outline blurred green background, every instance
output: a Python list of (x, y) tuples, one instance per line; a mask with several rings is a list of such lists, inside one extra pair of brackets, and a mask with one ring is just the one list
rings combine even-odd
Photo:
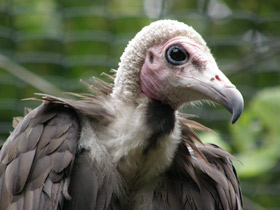
[(19, 100), (32, 97), (35, 92), (43, 92), (56, 95), (64, 91), (85, 91), (84, 87), (79, 83), (79, 79), (87, 80), (93, 76), (100, 76), (101, 72), (109, 72), (111, 68), (116, 69), (121, 54), (128, 41), (144, 26), (157, 19), (168, 18), (180, 20), (194, 27), (206, 40), (222, 70), (238, 88), (243, 94), (245, 101), (245, 110), (240, 120), (234, 125), (230, 125), (230, 114), (218, 106), (214, 108), (206, 105), (199, 107), (185, 107), (183, 111), (200, 116), (196, 120), (215, 130), (217, 134), (201, 134), (201, 138), (209, 142), (214, 142), (236, 155), (243, 164), (236, 162), (236, 166), (239, 173), (245, 199), (245, 209), (256, 210), (268, 209), (273, 210), (280, 209), (280, 138), (280, 0), (196, 0), (79, 0), (0, 0), (0, 143), (4, 142), (12, 128), (12, 117), (22, 115), (25, 107), (34, 108), (39, 103)]

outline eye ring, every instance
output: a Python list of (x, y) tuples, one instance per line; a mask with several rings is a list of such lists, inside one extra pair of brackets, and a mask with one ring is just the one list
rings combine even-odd
[(190, 56), (188, 52), (180, 45), (173, 45), (166, 50), (166, 55), (165, 55), (167, 62), (175, 66), (180, 65), (186, 63), (189, 59)]

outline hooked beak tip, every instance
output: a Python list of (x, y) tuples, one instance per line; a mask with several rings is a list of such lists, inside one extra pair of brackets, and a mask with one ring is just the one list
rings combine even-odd
[(238, 120), (242, 113), (243, 109), (243, 108), (244, 107), (240, 108), (232, 113), (232, 117), (231, 122), (233, 124)]
[(240, 92), (237, 89), (233, 88), (229, 88), (227, 91), (226, 97), (227, 101), (226, 99), (227, 102), (225, 106), (228, 111), (232, 113), (231, 123), (233, 124), (238, 120), (242, 113), (244, 105), (244, 101), (242, 96)]

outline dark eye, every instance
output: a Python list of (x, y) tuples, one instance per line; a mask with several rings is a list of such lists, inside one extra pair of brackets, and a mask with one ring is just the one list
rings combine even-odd
[(189, 57), (189, 54), (182, 46), (178, 45), (174, 45), (167, 49), (166, 54), (166, 58), (169, 63), (173, 65), (180, 65), (188, 61)]

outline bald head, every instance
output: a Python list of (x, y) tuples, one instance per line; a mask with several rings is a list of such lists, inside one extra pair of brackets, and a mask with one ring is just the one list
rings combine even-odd
[(174, 110), (178, 109), (184, 104), (190, 102), (204, 100), (210, 100), (220, 104), (233, 113), (232, 121), (235, 122), (240, 115), (243, 109), (243, 98), (237, 89), (219, 69), (211, 53), (202, 37), (191, 27), (183, 23), (172, 20), (159, 20), (145, 27), (130, 41), (121, 58), (115, 81), (115, 85), (112, 96), (117, 96), (127, 101), (135, 101), (139, 94), (143, 94), (148, 98), (154, 99), (170, 105)]
[(128, 44), (124, 52), (121, 57), (115, 81), (115, 86), (113, 91), (113, 95), (121, 95), (128, 99), (132, 98), (139, 93), (140, 89), (139, 88), (139, 73), (145, 59), (147, 50), (153, 46), (166, 43), (170, 39), (177, 36), (181, 36), (188, 37), (199, 45), (203, 48), (208, 49), (205, 42), (199, 34), (191, 27), (181, 22), (174, 20), (160, 20), (156, 21), (145, 27), (139, 32), (136, 35)]

